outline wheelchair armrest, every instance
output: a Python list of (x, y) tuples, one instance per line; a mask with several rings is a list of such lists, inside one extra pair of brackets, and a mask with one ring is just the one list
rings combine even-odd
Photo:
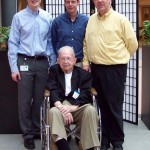
[[(97, 91), (93, 88), (90, 89), (92, 95), (97, 96)], [(50, 91), (46, 89), (44, 95), (46, 97), (50, 96)]]
[(46, 89), (44, 95), (45, 97), (49, 97), (50, 95), (50, 91)]
[(97, 91), (92, 87), (90, 90), (92, 95), (97, 96)]

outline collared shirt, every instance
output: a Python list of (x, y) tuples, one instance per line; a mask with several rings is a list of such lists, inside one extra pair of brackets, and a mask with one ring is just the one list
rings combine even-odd
[(50, 65), (54, 64), (56, 61), (56, 57), (52, 47), (51, 38), (51, 29), (52, 21), (51, 17), (49, 13), (39, 8), (37, 12), (32, 10), (27, 6), (25, 9), (15, 14), (12, 21), (11, 29), (8, 42), (9, 51), (8, 52), (8, 56), (11, 69), (12, 72), (16, 72), (18, 71), (17, 62), (18, 53), (24, 54), (28, 56), (33, 56), (37, 55), (44, 56), (50, 56)]
[(58, 54), (58, 50), (62, 47), (65, 46), (69, 46), (73, 47), (75, 52), (76, 58), (83, 58), (83, 42), (85, 35), (85, 31), (88, 19), (88, 17), (82, 14), (79, 14), (79, 12), (76, 19), (73, 23), (71, 20), (67, 12), (63, 14), (62, 14), (53, 20), (52, 27), (52, 42), (55, 53), (56, 51), (56, 55)]
[(70, 73), (64, 73), (65, 77), (65, 96), (68, 96), (71, 91), (71, 82), (72, 72)]
[(89, 61), (98, 64), (110, 65), (115, 64), (126, 64), (137, 49), (138, 48), (138, 44), (135, 33), (131, 24), (128, 19), (124, 16), (118, 13), (111, 8), (110, 11), (101, 17), (100, 17), (99, 13), (96, 13), (92, 15), (89, 19), (87, 26), (85, 38), (84, 43), (84, 56), (83, 65), (88, 65)]

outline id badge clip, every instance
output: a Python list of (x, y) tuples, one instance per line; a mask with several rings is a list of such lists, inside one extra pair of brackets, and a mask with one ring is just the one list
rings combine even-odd
[(20, 71), (28, 71), (29, 69), (28, 65), (21, 65), (20, 67)]
[(75, 100), (76, 99), (78, 98), (80, 94), (80, 90), (78, 89), (79, 90), (75, 90), (72, 96)]

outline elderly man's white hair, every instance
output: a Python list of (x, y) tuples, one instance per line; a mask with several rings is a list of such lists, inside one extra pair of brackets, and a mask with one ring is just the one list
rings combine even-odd
[(61, 54), (61, 52), (66, 51), (72, 52), (71, 53), (74, 58), (75, 56), (75, 55), (73, 47), (68, 46), (64, 46), (60, 48), (58, 52), (58, 56), (62, 55)]

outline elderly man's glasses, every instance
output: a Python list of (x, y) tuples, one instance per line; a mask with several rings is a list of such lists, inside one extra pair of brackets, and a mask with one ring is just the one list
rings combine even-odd
[(60, 58), (58, 59), (62, 62), (67, 62), (65, 61), (69, 62), (73, 60), (74, 59), (70, 57), (66, 57), (64, 58)]

